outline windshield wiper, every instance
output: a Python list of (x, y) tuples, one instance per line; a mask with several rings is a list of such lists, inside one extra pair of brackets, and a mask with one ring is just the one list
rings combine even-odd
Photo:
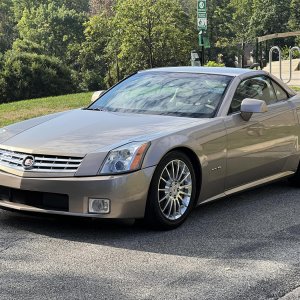
[(99, 111), (106, 112), (109, 110), (99, 107), (95, 108), (88, 108), (85, 110)]

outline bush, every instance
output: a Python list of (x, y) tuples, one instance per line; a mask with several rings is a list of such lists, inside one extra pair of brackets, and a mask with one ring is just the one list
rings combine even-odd
[(3, 70), (0, 75), (0, 103), (15, 100), (52, 96), (69, 93), (74, 91), (72, 82), (70, 69), (65, 66), (56, 58), (38, 54), (10, 51), (5, 54), (3, 62)]
[(7, 87), (4, 77), (2, 73), (0, 73), (0, 103), (4, 102), (3, 99), (4, 101), (7, 97), (6, 93)]
[(218, 63), (214, 61), (208, 61), (206, 65), (204, 66), (207, 67), (224, 67), (226, 66), (222, 63)]
[[(282, 59), (289, 60), (290, 51), (291, 47), (288, 47), (286, 44), (282, 49)], [(296, 50), (296, 51), (293, 52), (293, 59), (298, 58), (300, 58), (300, 52)]]

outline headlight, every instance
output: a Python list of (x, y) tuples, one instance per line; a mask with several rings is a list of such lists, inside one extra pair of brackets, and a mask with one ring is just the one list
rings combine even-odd
[(138, 170), (141, 166), (144, 157), (151, 143), (137, 142), (133, 142), (128, 144), (127, 144), (111, 151), (109, 153), (104, 162), (100, 171), (100, 174), (115, 174), (128, 172)]

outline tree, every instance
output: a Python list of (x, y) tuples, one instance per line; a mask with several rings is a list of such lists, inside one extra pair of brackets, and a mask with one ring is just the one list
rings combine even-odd
[(288, 30), (288, 23), (290, 16), (290, 8), (291, 0), (253, 0), (253, 9), (252, 16), (250, 22), (250, 35), (254, 38), (258, 36), (261, 36), (280, 32), (284, 32)]
[(152, 68), (151, 67), (185, 65), (188, 63), (190, 56), (190, 50), (193, 49), (193, 42), (197, 41), (197, 36), (190, 26), (188, 15), (184, 12), (178, 0), (119, 0), (115, 8), (116, 12), (113, 21), (112, 28), (114, 28), (114, 32), (107, 49), (111, 65), (116, 59), (116, 54), (123, 75), (129, 74), (139, 69)]
[[(190, 17), (193, 17), (193, 19), (196, 19), (197, 15), (196, 16), (197, 4), (197, 0), (180, 0), (181, 5), (184, 11), (189, 14)], [(194, 23), (195, 27), (196, 27), (196, 22), (195, 25)]]
[(107, 60), (105, 52), (109, 39), (111, 30), (109, 16), (105, 13), (91, 17), (89, 21), (85, 23), (85, 29), (84, 33), (85, 37), (85, 41), (81, 44), (76, 62), (76, 71), (77, 69), (76, 80), (79, 87), (84, 90), (96, 90), (105, 88), (104, 80), (107, 70)]
[(88, 0), (71, 0), (73, 1), (67, 0), (53, 0), (48, 2), (52, 2), (57, 3), (58, 6), (64, 6), (68, 9), (70, 10), (74, 10), (78, 13), (80, 13), (84, 12), (88, 13), (90, 9), (89, 2)]
[(39, 45), (45, 51), (44, 54), (58, 57), (63, 59), (67, 58), (68, 50), (74, 44), (82, 42), (84, 38), (83, 31), (84, 29), (83, 24), (86, 20), (86, 15), (83, 13), (77, 13), (74, 9), (70, 10), (63, 5), (61, 6), (52, 3), (50, 4), (42, 4), (36, 7), (24, 10), (22, 16), (17, 26), (21, 39), (33, 42)]
[(85, 12), (89, 12), (89, 1), (87, 0), (71, 0), (73, 1), (65, 0), (8, 0), (13, 3), (13, 7), (14, 7), (13, 11), (14, 13), (15, 19), (17, 22), (22, 18), (24, 10), (26, 10), (30, 11), (35, 9), (41, 5), (45, 5), (52, 4), (57, 7), (61, 7), (64, 6), (68, 9), (70, 10), (74, 10), (79, 13)]
[(210, 40), (211, 46), (208, 52), (208, 60), (215, 60), (221, 55), (226, 66), (234, 66), (234, 57), (237, 52), (234, 27), (232, 25), (232, 18), (234, 11), (233, 7), (230, 4), (230, 0), (211, 0), (207, 2), (208, 4), (208, 29), (207, 34)]
[(38, 44), (29, 40), (23, 39), (16, 39), (13, 45), (12, 50), (16, 52), (16, 53), (19, 52), (40, 54), (41, 55), (45, 52), (44, 48), (43, 48)]
[(252, 40), (252, 37), (250, 37), (250, 30), (251, 32), (250, 23), (251, 17), (253, 13), (253, 0), (231, 0), (230, 4), (229, 4), (232, 9), (233, 9), (232, 22), (231, 21), (232, 30), (235, 34), (235, 39), (237, 43), (248, 42)]
[(15, 34), (15, 25), (13, 11), (13, 4), (11, 0), (1, 0), (0, 5), (0, 53), (2, 52), (3, 53), (7, 50), (11, 48)]
[[(290, 9), (291, 13), (289, 21), (289, 26), (290, 30), (295, 31), (299, 31), (300, 29), (300, 0), (292, 0), (291, 2)], [(300, 42), (300, 37), (297, 37), (297, 41), (299, 45)]]
[(294, 31), (299, 31), (300, 29), (300, 0), (293, 0), (291, 1), (290, 10), (291, 12), (289, 22), (289, 28)]
[(22, 17), (24, 10), (28, 10), (29, 11), (34, 8), (35, 8), (42, 4), (47, 4), (48, 2), (48, 0), (11, 0), (13, 4), (13, 9), (15, 21), (18, 22)]
[(89, 3), (90, 8), (90, 12), (93, 16), (94, 15), (100, 14), (104, 12), (107, 13), (112, 14), (112, 9), (115, 4), (116, 0), (90, 0)]
[(216, 0), (208, 2), (209, 33), (211, 37), (212, 42), (218, 47), (222, 47), (226, 46), (230, 43), (232, 38), (234, 37), (234, 33), (231, 25), (233, 12), (234, 12), (233, 8), (230, 5), (230, 0)]

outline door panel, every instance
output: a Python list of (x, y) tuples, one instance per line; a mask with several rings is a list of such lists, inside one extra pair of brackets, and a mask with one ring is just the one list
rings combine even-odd
[(227, 173), (225, 185), (226, 190), (269, 176), (291, 169), (289, 161), (296, 152), (298, 147), (298, 123), (293, 110), (286, 101), (282, 101), (268, 106), (269, 112), (258, 114), (253, 114), (252, 118), (247, 122), (242, 119), (238, 113), (228, 116), (225, 121), (227, 132)]

